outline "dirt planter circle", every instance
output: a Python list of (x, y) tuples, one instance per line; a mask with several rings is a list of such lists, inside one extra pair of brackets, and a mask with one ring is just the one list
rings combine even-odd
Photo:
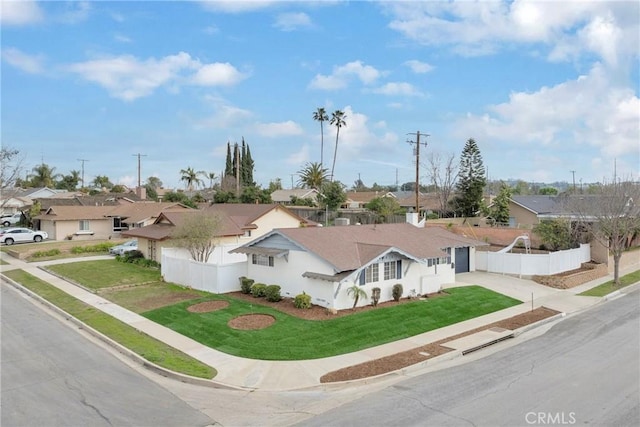
[(213, 301), (207, 301), (195, 304), (188, 307), (187, 310), (194, 313), (204, 313), (224, 309), (230, 304), (226, 301), (218, 300)]
[(250, 314), (238, 316), (232, 319), (228, 322), (228, 326), (233, 329), (242, 330), (255, 330), (262, 329), (266, 328), (270, 326), (274, 323), (276, 319), (272, 316), (267, 314)]

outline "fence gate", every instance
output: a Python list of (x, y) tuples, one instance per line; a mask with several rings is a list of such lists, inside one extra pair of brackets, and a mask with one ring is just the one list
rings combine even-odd
[(455, 273), (460, 273), (469, 272), (469, 247), (463, 247), (461, 248), (455, 248)]

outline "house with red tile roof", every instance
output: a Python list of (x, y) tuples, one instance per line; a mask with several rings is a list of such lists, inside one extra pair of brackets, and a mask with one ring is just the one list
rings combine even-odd
[[(402, 284), (405, 297), (415, 293), (419, 295), (437, 292), (443, 284), (454, 282), (456, 272), (474, 271), (475, 247), (487, 245), (486, 243), (464, 237), (438, 227), (426, 228), (407, 223), (393, 224), (364, 225), (306, 228), (277, 229), (232, 251), (248, 255), (246, 276), (258, 283), (281, 285), (283, 296), (293, 297), (304, 292), (310, 295), (314, 304), (338, 310), (352, 307), (353, 301), (346, 290), (355, 284), (363, 289), (370, 298), (373, 287), (381, 288), (380, 302), (392, 300), (392, 289), (395, 284)], [(370, 304), (370, 299), (360, 299), (359, 305)]]

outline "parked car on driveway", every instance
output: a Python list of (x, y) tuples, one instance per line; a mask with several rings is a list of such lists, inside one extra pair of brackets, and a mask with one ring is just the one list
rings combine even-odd
[(34, 242), (40, 242), (48, 238), (48, 234), (43, 231), (35, 231), (29, 228), (17, 227), (10, 227), (0, 230), (0, 243), (7, 245), (11, 245), (15, 243)]
[(0, 219), (0, 224), (1, 224), (6, 227), (10, 227), (9, 226), (18, 224), (21, 220), (22, 216), (22, 212), (17, 212), (13, 214), (2, 215)]
[(127, 252), (138, 250), (138, 244), (137, 240), (131, 240), (122, 244), (114, 246), (109, 249), (109, 253), (111, 254), (118, 255), (122, 255)]

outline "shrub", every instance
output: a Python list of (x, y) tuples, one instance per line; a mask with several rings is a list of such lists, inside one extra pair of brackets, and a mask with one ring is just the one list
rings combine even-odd
[(280, 291), (281, 291), (281, 287), (278, 285), (268, 285), (265, 290), (265, 296), (267, 301), (273, 302), (277, 302), (281, 300), (282, 299)]
[(59, 249), (49, 249), (51, 250), (43, 251), (38, 251), (31, 254), (31, 257), (36, 258), (47, 257), (59, 255), (61, 253)]
[(371, 296), (372, 300), (372, 304), (373, 306), (377, 306), (378, 303), (380, 298), (381, 290), (379, 287), (374, 287), (373, 289), (372, 287), (372, 292)]
[(244, 294), (250, 294), (251, 292), (251, 288), (255, 281), (244, 276), (243, 276), (238, 279), (240, 280), (241, 292)]
[(102, 243), (98, 244), (85, 246), (75, 246), (70, 249), (70, 252), (74, 254), (90, 253), (103, 252), (108, 252), (110, 247), (115, 245), (111, 243)]
[(251, 293), (255, 298), (264, 297), (266, 293), (266, 285), (261, 283), (256, 283), (251, 286)]
[(125, 262), (133, 263), (135, 259), (144, 259), (144, 255), (141, 251), (137, 250), (132, 250), (134, 251), (129, 251), (122, 255), (121, 258), (123, 258)]
[(301, 294), (299, 294), (295, 296), (294, 300), (294, 304), (296, 308), (302, 309), (306, 309), (311, 308), (311, 297), (304, 292)]
[(403, 288), (402, 284), (398, 284), (400, 283), (396, 284), (395, 284), (392, 289), (392, 296), (395, 301), (399, 301), (402, 296), (403, 292)]

